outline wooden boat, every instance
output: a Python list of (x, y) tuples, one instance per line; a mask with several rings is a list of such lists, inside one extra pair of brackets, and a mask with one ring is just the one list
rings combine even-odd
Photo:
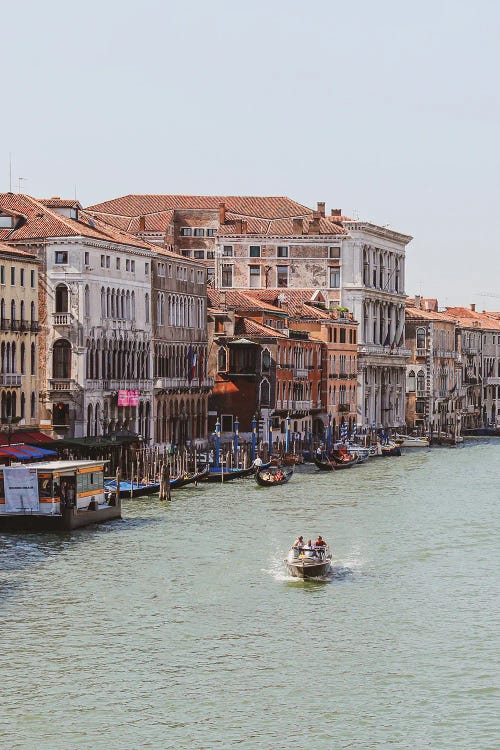
[(209, 473), (209, 467), (206, 467), (200, 471), (178, 476), (174, 479), (170, 479), (170, 485), (171, 489), (178, 489), (197, 482), (203, 481)]
[(315, 464), (317, 468), (323, 471), (335, 471), (335, 466), (334, 462), (329, 460), (324, 454), (321, 459), (315, 454), (314, 459)]
[(399, 445), (393, 444), (387, 445), (381, 445), (381, 454), (383, 457), (398, 456), (402, 456), (401, 448)]
[(208, 472), (204, 477), (203, 481), (220, 483), (230, 481), (237, 479), (243, 478), (252, 474), (256, 471), (253, 465), (245, 469), (218, 467), (219, 468), (210, 467)]
[(397, 434), (395, 438), (395, 444), (401, 447), (410, 448), (428, 448), (430, 444), (429, 438), (426, 436), (413, 436), (407, 435)]
[(293, 469), (283, 471), (280, 467), (272, 467), (261, 468), (256, 471), (255, 476), (255, 480), (260, 486), (267, 487), (275, 486), (285, 484), (290, 480), (294, 472)]
[(334, 464), (336, 469), (339, 468), (348, 468), (358, 463), (358, 457), (349, 453), (341, 453), (337, 451), (333, 451), (331, 454), (331, 459)]
[(358, 463), (358, 458), (354, 456), (347, 460), (341, 460), (335, 459), (332, 455), (332, 459), (329, 459), (325, 454), (320, 460), (318, 456), (315, 456), (315, 463), (318, 468), (323, 471), (329, 471), (346, 469), (351, 468)]
[(292, 548), (289, 553), (285, 561), (288, 571), (293, 577), (305, 579), (323, 577), (330, 571), (332, 555), (329, 552), (329, 547), (318, 547), (313, 550), (314, 556), (309, 556), (310, 553), (302, 551)]
[[(120, 480), (120, 498), (122, 499), (146, 496), (159, 493), (160, 486), (159, 482), (144, 483), (130, 482), (126, 480)], [(106, 495), (109, 497), (116, 495), (116, 480), (106, 480), (104, 484)]]

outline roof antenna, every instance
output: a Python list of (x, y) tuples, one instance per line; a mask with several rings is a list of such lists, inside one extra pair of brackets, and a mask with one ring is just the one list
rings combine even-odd
[(12, 154), (13, 153), (9, 152), (9, 192), (12, 193)]
[(18, 193), (21, 193), (21, 184), (23, 181), (27, 181), (27, 178), (22, 177), (18, 177)]

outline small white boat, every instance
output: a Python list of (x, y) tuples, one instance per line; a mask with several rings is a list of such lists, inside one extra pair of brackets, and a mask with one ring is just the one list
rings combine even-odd
[(415, 436), (396, 434), (395, 442), (402, 447), (407, 448), (428, 448), (430, 445), (429, 437), (425, 436)]
[(304, 548), (291, 548), (285, 561), (289, 573), (294, 577), (305, 579), (310, 578), (320, 578), (326, 575), (330, 571), (332, 556), (327, 545), (323, 547), (314, 547), (310, 549)]

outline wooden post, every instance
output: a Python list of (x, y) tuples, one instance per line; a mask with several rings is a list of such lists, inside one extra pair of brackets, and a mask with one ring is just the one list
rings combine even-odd
[(118, 506), (120, 502), (120, 488), (121, 472), (119, 466), (116, 471), (116, 475), (115, 500), (115, 505)]

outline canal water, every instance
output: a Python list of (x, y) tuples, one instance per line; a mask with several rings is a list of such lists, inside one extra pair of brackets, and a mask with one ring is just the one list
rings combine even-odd
[[(500, 624), (498, 613), (500, 441), (469, 442), (464, 448), (408, 452), (400, 458), (375, 459), (358, 468), (329, 475), (304, 467), (285, 488), (261, 489), (251, 480), (179, 490), (170, 505), (151, 498), (125, 501), (124, 520), (58, 537), (0, 535), (1, 684), (0, 737), (8, 750), (259, 749), (314, 748), (476, 750), (498, 749), (498, 664)], [(334, 547), (334, 574), (328, 582), (300, 582), (287, 577), (282, 563), (288, 547), (299, 532), (308, 537), (321, 533)]]

